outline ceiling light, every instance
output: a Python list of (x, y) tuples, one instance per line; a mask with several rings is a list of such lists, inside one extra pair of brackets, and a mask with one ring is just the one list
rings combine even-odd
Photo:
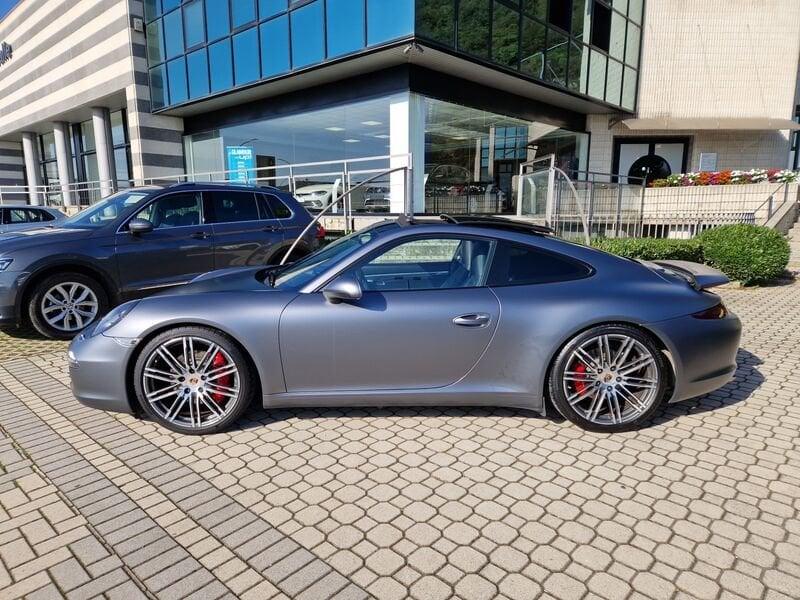
[(367, 126), (377, 126), (382, 125), (382, 123), (378, 121), (370, 120), (368, 121), (364, 121), (360, 124)]
[(378, 139), (388, 139), (391, 137), (387, 134), (380, 134), (372, 136)]
[(345, 129), (340, 127), (338, 127), (332, 126), (334, 127), (329, 127), (325, 128), (326, 130), (334, 132), (338, 132), (345, 131)]
[(344, 139), (343, 142), (348, 143), (359, 143), (360, 141), (360, 140), (350, 138), (352, 139)]

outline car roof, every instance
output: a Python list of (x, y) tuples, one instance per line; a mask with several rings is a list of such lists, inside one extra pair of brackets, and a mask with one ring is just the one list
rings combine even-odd
[(178, 183), (165, 184), (161, 185), (157, 184), (132, 188), (132, 190), (163, 190), (176, 191), (185, 190), (208, 191), (222, 189), (232, 189), (242, 191), (264, 191), (279, 194), (287, 194), (283, 190), (270, 186), (228, 182), (176, 182)]

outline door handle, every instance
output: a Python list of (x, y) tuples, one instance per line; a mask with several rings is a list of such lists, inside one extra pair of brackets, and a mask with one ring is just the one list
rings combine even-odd
[(455, 317), (452, 322), (458, 326), (475, 328), (487, 326), (491, 320), (491, 315), (484, 313), (472, 313)]
[(276, 226), (266, 226), (261, 230), (264, 232), (274, 232), (279, 231), (282, 229), (280, 227)]
[(209, 233), (200, 231), (201, 232), (195, 232), (190, 235), (191, 238), (200, 240), (204, 240), (209, 238), (212, 236)]

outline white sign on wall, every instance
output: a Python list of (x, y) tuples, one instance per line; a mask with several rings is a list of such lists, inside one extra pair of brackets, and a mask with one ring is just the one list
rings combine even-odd
[(699, 159), (699, 171), (717, 171), (717, 153), (701, 153)]

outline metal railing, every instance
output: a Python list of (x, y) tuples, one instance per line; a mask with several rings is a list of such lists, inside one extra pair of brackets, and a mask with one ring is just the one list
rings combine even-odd
[(605, 237), (658, 237), (691, 238), (710, 228), (726, 224), (747, 223), (764, 225), (783, 207), (798, 200), (797, 184), (777, 183), (765, 193), (764, 186), (751, 184), (720, 186), (667, 187), (663, 188), (647, 187), (644, 179), (595, 172), (579, 171), (566, 174), (543, 157), (530, 173), (521, 173), (518, 190), (518, 215), (539, 220), (556, 230), (559, 235), (566, 238)]
[[(334, 206), (333, 215), (342, 216), (348, 223), (353, 214), (400, 213), (407, 194), (406, 189), (410, 184), (411, 154), (364, 157), (341, 160), (286, 164), (240, 170), (229, 170), (188, 173), (150, 178), (111, 182), (107, 181), (80, 182), (63, 185), (57, 183), (32, 187), (26, 186), (0, 186), (0, 204), (32, 203), (58, 207), (86, 207), (101, 199), (107, 189), (117, 190), (130, 187), (196, 182), (240, 183), (272, 186), (292, 193), (313, 212), (333, 198), (341, 194), (346, 200)], [(371, 186), (358, 185), (369, 177)], [(403, 166), (409, 171), (404, 177), (400, 174)], [(356, 193), (346, 193), (357, 186)], [(374, 178), (378, 173), (386, 176)]]

